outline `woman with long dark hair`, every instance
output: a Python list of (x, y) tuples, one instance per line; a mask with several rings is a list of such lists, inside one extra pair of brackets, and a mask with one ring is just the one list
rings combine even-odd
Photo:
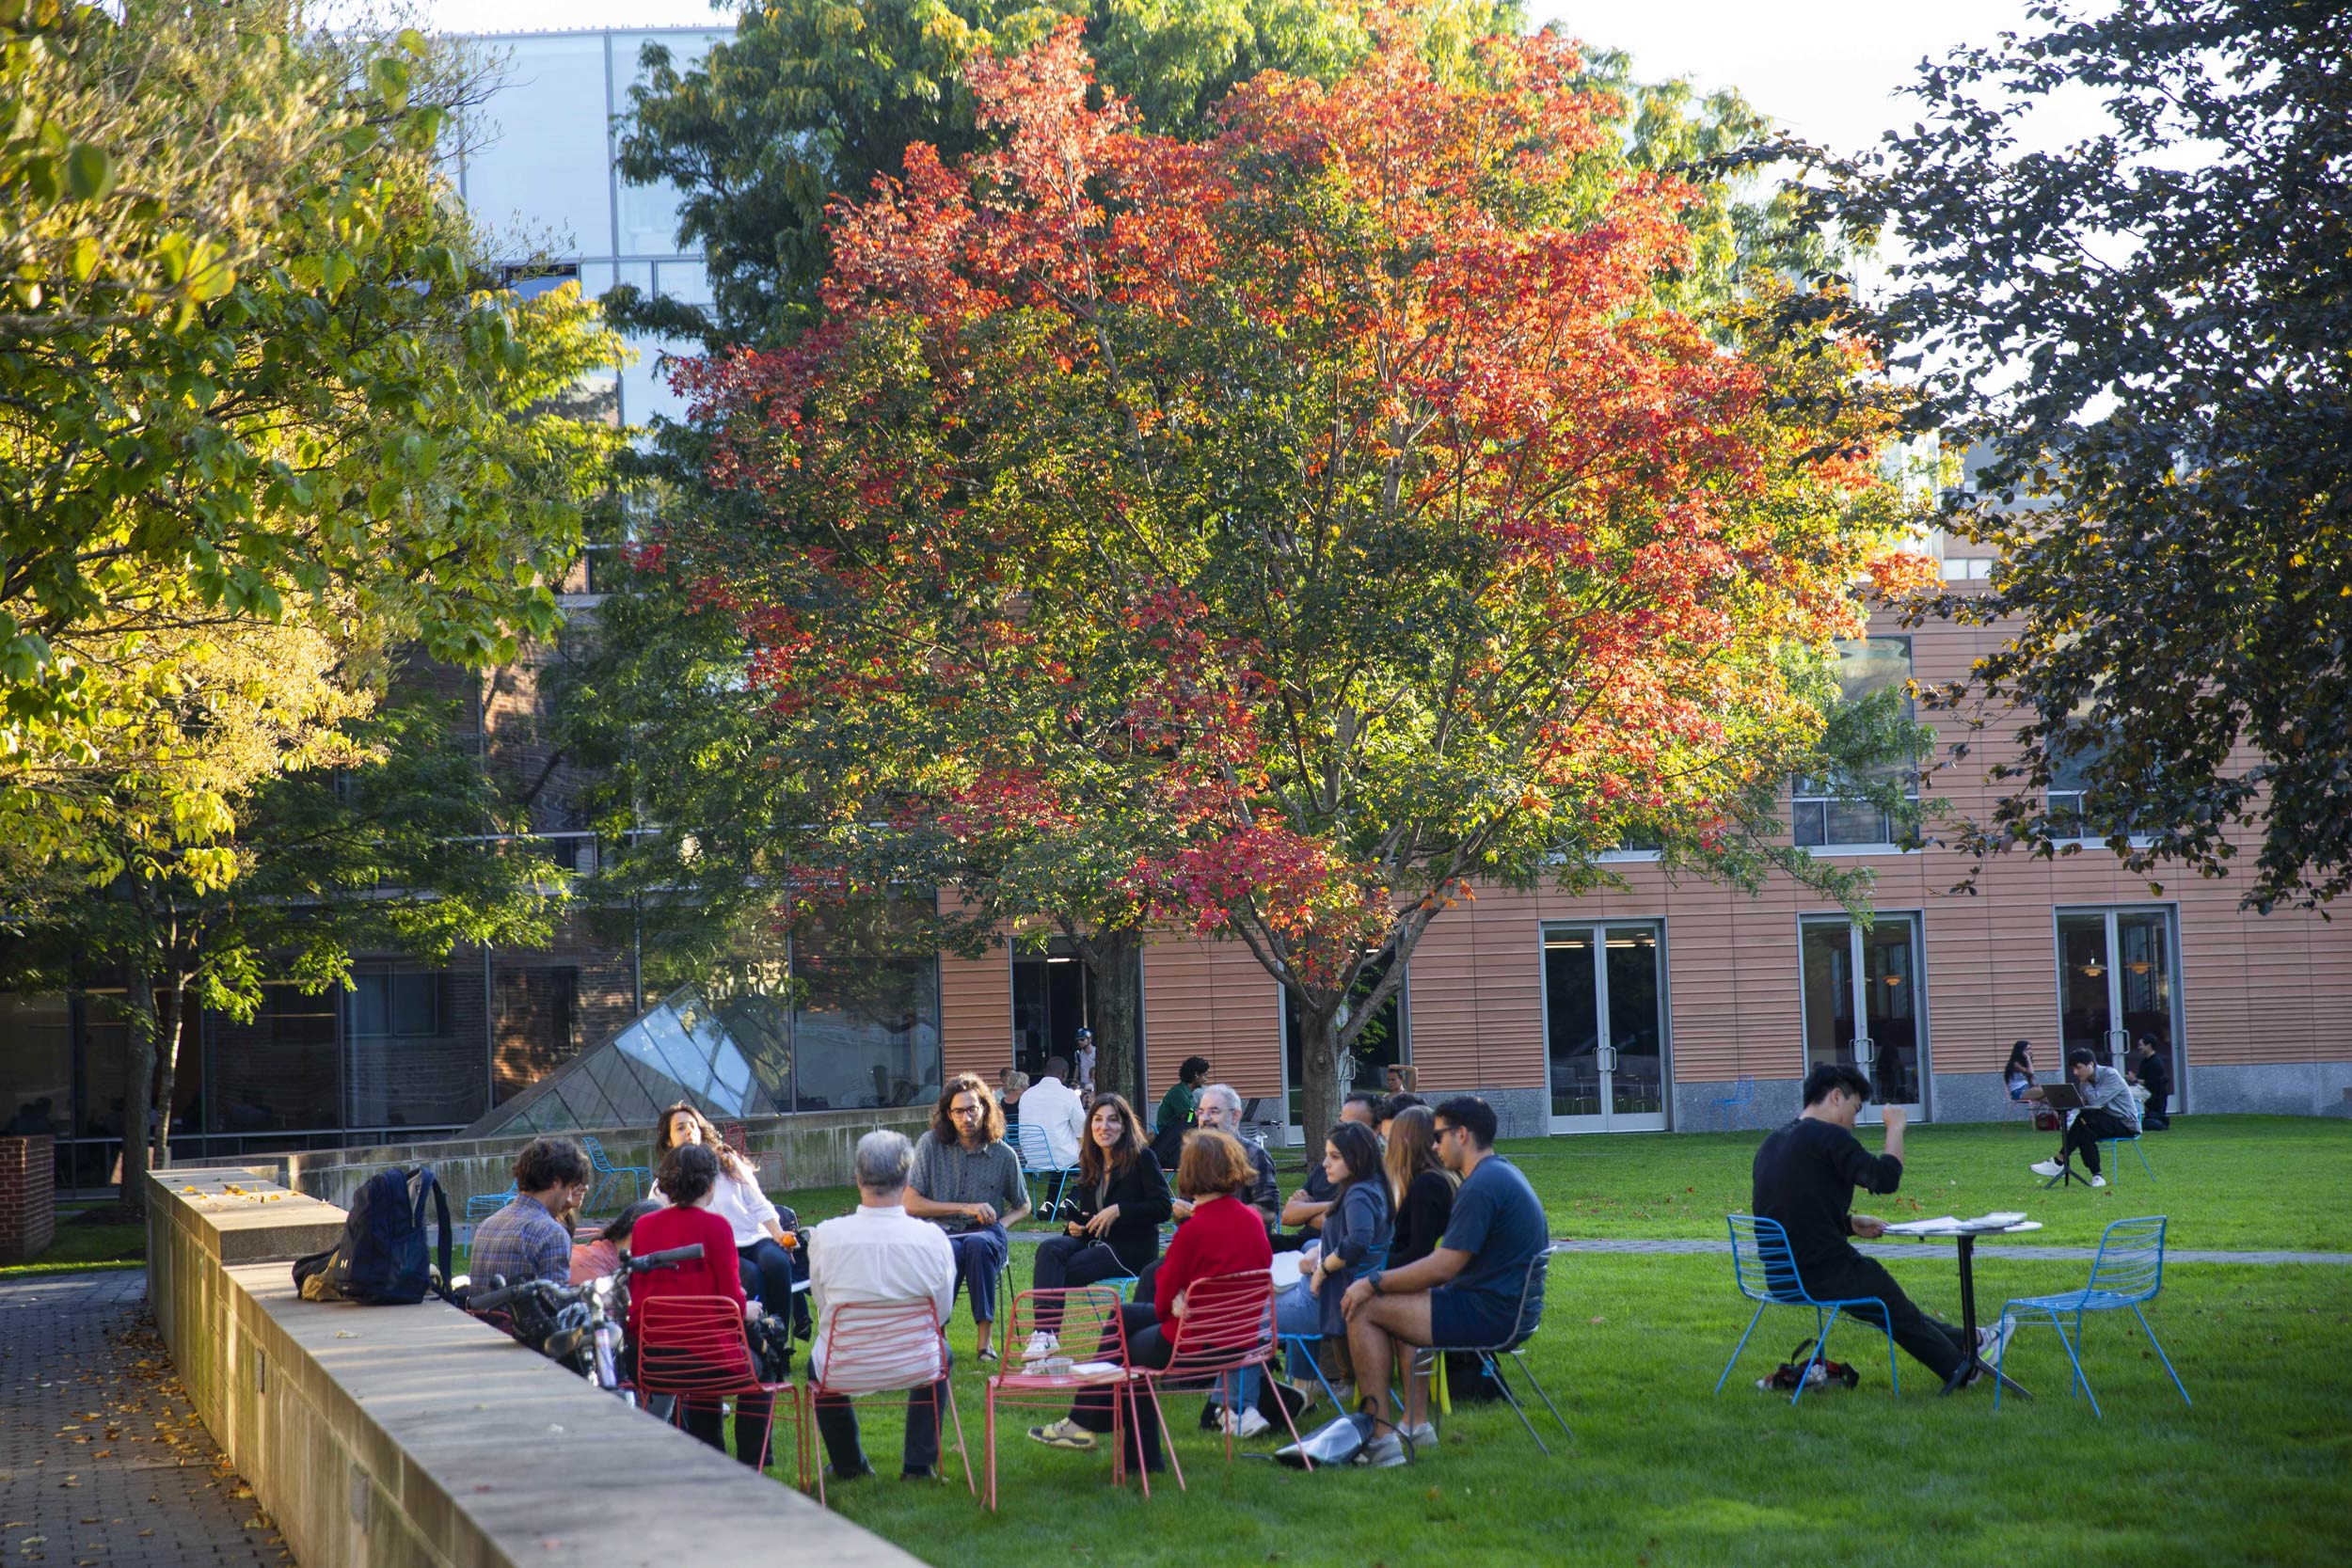
[(654, 1200), (665, 1206), (677, 1200), (665, 1190), (660, 1174), (670, 1153), (682, 1147), (701, 1147), (712, 1154), (717, 1173), (707, 1207), (729, 1225), (746, 1294), (757, 1295), (768, 1314), (805, 1334), (805, 1310), (796, 1307), (794, 1281), (805, 1275), (805, 1261), (797, 1257), (797, 1242), (785, 1226), (785, 1214), (761, 1190), (755, 1166), (724, 1141), (718, 1129), (689, 1101), (680, 1101), (664, 1109), (653, 1135), (653, 1160), (657, 1170)]
[[(1112, 1278), (1137, 1275), (1159, 1256), (1158, 1227), (1172, 1215), (1172, 1196), (1161, 1164), (1147, 1143), (1133, 1107), (1121, 1095), (1099, 1095), (1089, 1117), (1089, 1134), (1081, 1149), (1076, 1188), (1077, 1217), (1065, 1225), (1066, 1234), (1039, 1243), (1033, 1285), (1039, 1290), (1073, 1289)], [(1037, 1326), (1023, 1353), (1025, 1359), (1042, 1358), (1058, 1349), (1059, 1301), (1040, 1302)]]
[[(1276, 1296), (1276, 1331), (1285, 1337), (1343, 1340), (1347, 1332), (1340, 1300), (1348, 1286), (1389, 1252), (1393, 1240), (1393, 1209), (1377, 1138), (1370, 1126), (1343, 1120), (1327, 1132), (1323, 1157), (1324, 1173), (1334, 1187), (1334, 1196), (1325, 1217), (1319, 1249), (1301, 1253), (1302, 1278)], [(1311, 1376), (1302, 1379), (1293, 1368), (1294, 1384), (1311, 1405), (1313, 1398)]]

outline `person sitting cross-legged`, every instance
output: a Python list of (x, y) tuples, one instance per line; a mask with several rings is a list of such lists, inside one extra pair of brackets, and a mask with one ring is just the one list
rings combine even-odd
[[(1521, 1171), (1492, 1150), (1498, 1120), (1492, 1108), (1476, 1096), (1459, 1095), (1443, 1100), (1433, 1111), (1438, 1161), (1460, 1179), (1440, 1246), (1416, 1263), (1369, 1274), (1347, 1288), (1342, 1303), (1358, 1382), (1357, 1425), (1364, 1442), (1363, 1462), (1380, 1467), (1406, 1463), (1400, 1433), (1383, 1430), (1390, 1375), (1400, 1347), (1499, 1345), (1510, 1340), (1522, 1324), (1518, 1315), (1531, 1263), (1550, 1245), (1542, 1205)], [(1426, 1414), (1426, 1380), (1407, 1378), (1403, 1435), (1420, 1448), (1435, 1441), (1435, 1430)], [(1529, 1310), (1540, 1313), (1540, 1293)]]
[(2030, 1168), (2037, 1174), (2052, 1179), (2060, 1175), (2070, 1155), (2080, 1154), (2094, 1188), (2106, 1187), (2098, 1144), (2101, 1139), (2134, 1137), (2140, 1133), (2140, 1109), (2123, 1075), (2113, 1068), (2098, 1064), (2091, 1050), (2077, 1047), (2067, 1053), (2068, 1069), (2085, 1104), (2069, 1117), (2058, 1159), (2037, 1162)]
[[(1271, 1263), (1271, 1250), (1262, 1215), (1239, 1196), (1254, 1180), (1255, 1171), (1240, 1139), (1219, 1129), (1203, 1129), (1185, 1135), (1176, 1185), (1194, 1206), (1190, 1218), (1179, 1228), (1157, 1270), (1153, 1300), (1120, 1307), (1130, 1366), (1161, 1369), (1169, 1364), (1190, 1286), (1224, 1275), (1264, 1272)], [(1028, 1430), (1032, 1438), (1052, 1447), (1085, 1449), (1095, 1447), (1095, 1435), (1112, 1430), (1114, 1391), (1104, 1386), (1082, 1390), (1065, 1419)], [(1164, 1468), (1157, 1409), (1149, 1394), (1138, 1394), (1131, 1400), (1131, 1462), (1152, 1473)], [(1141, 1159), (1152, 1158), (1148, 1148), (1139, 1150)]]
[[(1141, 1275), (1159, 1255), (1158, 1227), (1172, 1214), (1172, 1197), (1164, 1173), (1129, 1102), (1114, 1092), (1099, 1096), (1089, 1115), (1088, 1141), (1081, 1152), (1074, 1194), (1078, 1216), (1065, 1223), (1066, 1234), (1038, 1243), (1033, 1284), (1040, 1291), (1073, 1289), (1109, 1279)], [(1048, 1297), (1038, 1305), (1037, 1326), (1022, 1353), (1025, 1360), (1042, 1359), (1058, 1350), (1059, 1298)]]
[(1004, 1113), (983, 1078), (965, 1072), (948, 1081), (933, 1109), (930, 1128), (918, 1142), (905, 1197), (906, 1212), (916, 1218), (934, 1221), (946, 1234), (954, 1253), (959, 1289), (969, 1286), (980, 1362), (994, 1361), (998, 1353), (991, 1342), (998, 1282), (1008, 1259), (1007, 1228), (1029, 1213), (1028, 1196), (1019, 1156), (1006, 1141)]
[[(959, 1268), (950, 1242), (937, 1226), (911, 1217), (903, 1203), (915, 1152), (909, 1141), (896, 1131), (877, 1130), (862, 1137), (853, 1155), (860, 1207), (849, 1214), (823, 1222), (811, 1234), (812, 1285), (819, 1321), (843, 1304), (928, 1302), (943, 1324), (952, 1309)], [(926, 1480), (936, 1473), (942, 1418), (947, 1393), (944, 1341), (933, 1340), (937, 1351), (905, 1369), (909, 1386), (901, 1478)], [(861, 1445), (855, 1408), (841, 1395), (820, 1395), (815, 1402), (816, 1419), (833, 1476), (846, 1481), (871, 1473)], [(812, 1354), (812, 1374), (821, 1383), (826, 1365), (828, 1339), (820, 1335)]]
[[(1853, 1134), (1854, 1119), (1872, 1093), (1868, 1079), (1851, 1065), (1829, 1064), (1814, 1068), (1804, 1082), (1802, 1114), (1765, 1138), (1753, 1163), (1752, 1212), (1781, 1225), (1806, 1293), (1820, 1300), (1877, 1299), (1886, 1307), (1848, 1307), (1847, 1315), (1892, 1331), (1894, 1341), (1949, 1386), (1969, 1362), (1965, 1331), (1930, 1317), (1913, 1304), (1883, 1265), (1857, 1253), (1848, 1237), (1875, 1238), (1884, 1233), (1884, 1220), (1851, 1211), (1855, 1187), (1884, 1196), (1897, 1191), (1904, 1172), (1905, 1113), (1897, 1105), (1883, 1106), (1884, 1152), (1873, 1157)], [(1979, 1331), (1979, 1349), (1989, 1362), (1998, 1354), (2001, 1330), (1990, 1327)]]

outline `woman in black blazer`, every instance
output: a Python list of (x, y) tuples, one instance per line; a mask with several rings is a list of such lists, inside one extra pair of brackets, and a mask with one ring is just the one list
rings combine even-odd
[(1434, 1113), (1424, 1105), (1403, 1109), (1391, 1122), (1383, 1164), (1396, 1212), (1391, 1248), (1386, 1267), (1392, 1270), (1422, 1259), (1435, 1250), (1449, 1221), (1456, 1189), (1456, 1180), (1441, 1164), (1435, 1147)]
[[(1039, 1243), (1033, 1285), (1039, 1290), (1073, 1289), (1107, 1279), (1136, 1275), (1159, 1257), (1159, 1227), (1172, 1213), (1172, 1195), (1162, 1167), (1147, 1143), (1133, 1108), (1120, 1095), (1103, 1094), (1093, 1103), (1074, 1192), (1079, 1217), (1066, 1224), (1067, 1234)], [(1037, 1326), (1023, 1353), (1025, 1360), (1040, 1359), (1057, 1351), (1061, 1304), (1056, 1297), (1039, 1303)]]

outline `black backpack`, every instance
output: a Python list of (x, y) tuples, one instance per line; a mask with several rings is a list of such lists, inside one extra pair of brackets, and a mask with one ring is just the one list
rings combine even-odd
[[(296, 1260), (292, 1275), (304, 1299), (316, 1301), (350, 1300), (373, 1305), (414, 1305), (432, 1293), (447, 1301), (452, 1259), (452, 1229), (447, 1197), (429, 1167), (392, 1166), (367, 1180), (354, 1197), (342, 1242), (335, 1248)], [(434, 1206), (438, 1227), (437, 1272), (427, 1248), (425, 1216), (428, 1196)]]

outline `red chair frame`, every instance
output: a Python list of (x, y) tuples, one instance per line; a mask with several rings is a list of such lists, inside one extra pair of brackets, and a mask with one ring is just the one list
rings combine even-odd
[(638, 1321), (636, 1388), (642, 1402), (656, 1396), (675, 1397), (678, 1418), (698, 1402), (716, 1402), (765, 1393), (771, 1402), (769, 1431), (761, 1448), (758, 1469), (765, 1474), (776, 1420), (790, 1418), (795, 1425), (796, 1483), (805, 1486), (808, 1458), (808, 1428), (801, 1422), (796, 1386), (792, 1382), (766, 1383), (757, 1378), (740, 1306), (727, 1297), (665, 1295), (644, 1300)]
[[(1165, 1369), (1136, 1368), (1136, 1375), (1152, 1400), (1180, 1490), (1188, 1490), (1160, 1396), (1162, 1386), (1200, 1386), (1203, 1382), (1237, 1387), (1237, 1373), (1253, 1366), (1271, 1378), (1270, 1364), (1277, 1341), (1274, 1324), (1274, 1293), (1270, 1273), (1261, 1270), (1205, 1277), (1192, 1282), (1184, 1292), (1184, 1313), (1178, 1319), (1169, 1363)], [(1301, 1440), (1287, 1405), (1277, 1400), (1295, 1446)], [(1229, 1426), (1224, 1440), (1229, 1465), (1233, 1453), (1233, 1434)], [(1300, 1457), (1307, 1470), (1313, 1468), (1302, 1447)], [(1234, 1410), (1234, 1399), (1228, 1397), (1227, 1410)]]
[[(1117, 1370), (1094, 1374), (1051, 1374), (1010, 1369), (987, 1379), (984, 1409), (985, 1505), (993, 1512), (998, 1502), (996, 1448), (998, 1406), (1061, 1409), (1078, 1393), (1092, 1386), (1111, 1388), (1113, 1484), (1123, 1484), (1126, 1404), (1134, 1399), (1137, 1372), (1130, 1366), (1120, 1293), (1111, 1286), (1099, 1284), (1085, 1287), (1022, 1291), (1012, 1297), (1011, 1310), (999, 1316), (1003, 1328), (1002, 1353), (1009, 1362), (1015, 1344), (1024, 1345), (1037, 1327), (1036, 1309), (1045, 1299), (1058, 1299), (1063, 1309), (1057, 1335), (1065, 1343), (1081, 1342), (1089, 1332), (1097, 1337), (1095, 1351), (1085, 1359), (1114, 1363)], [(1150, 1496), (1148, 1474), (1138, 1471), (1145, 1497)]]
[[(803, 1433), (815, 1433), (816, 1402), (821, 1394), (850, 1399), (930, 1386), (934, 1381), (947, 1382), (946, 1417), (953, 1423), (958, 1449), (965, 1467), (968, 1492), (977, 1488), (948, 1370), (949, 1354), (943, 1326), (930, 1300), (898, 1302), (849, 1302), (830, 1304), (824, 1321), (824, 1372), (820, 1381), (811, 1359), (809, 1379), (801, 1387)], [(908, 1365), (926, 1341), (935, 1356), (936, 1376), (906, 1381)], [(825, 1500), (824, 1464), (816, 1463), (817, 1495), (821, 1505)]]
[(755, 1152), (749, 1148), (747, 1128), (740, 1122), (723, 1123), (720, 1129), (723, 1142), (753, 1165), (764, 1189), (768, 1181), (767, 1162), (771, 1159), (781, 1162), (785, 1156), (779, 1151)]

